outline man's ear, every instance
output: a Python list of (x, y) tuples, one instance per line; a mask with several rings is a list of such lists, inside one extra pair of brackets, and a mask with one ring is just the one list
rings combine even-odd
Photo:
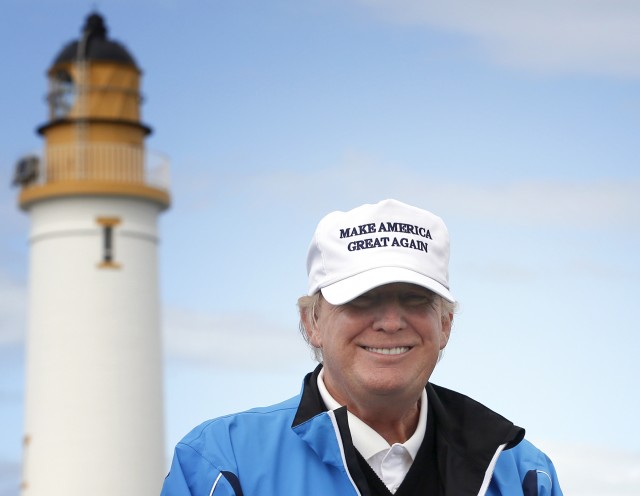
[(321, 339), (317, 321), (317, 315), (318, 309), (316, 305), (309, 311), (303, 311), (300, 313), (300, 317), (309, 340), (312, 345), (317, 348), (321, 348)]
[(442, 330), (441, 328), (440, 345), (440, 350), (443, 350), (446, 346), (448, 342), (450, 335), (452, 327), (453, 319), (453, 313), (449, 313), (442, 316), (441, 320), (441, 324)]

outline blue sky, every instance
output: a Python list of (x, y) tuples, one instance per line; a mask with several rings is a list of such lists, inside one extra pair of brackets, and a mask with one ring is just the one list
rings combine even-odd
[(16, 496), (20, 470), (26, 301), (28, 218), (16, 208), (16, 191), (9, 188), (14, 163), (21, 155), (42, 148), (34, 128), (45, 121), (46, 70), (61, 47), (78, 36), (86, 15), (95, 7), (105, 16), (110, 36), (126, 44), (143, 70), (143, 119), (155, 129), (147, 147), (167, 154), (171, 161), (173, 206), (162, 218), (161, 270), (165, 356), (167, 456), (182, 434), (206, 418), (282, 399), (297, 393), (303, 373), (315, 366), (297, 333), (295, 300), (306, 291), (305, 251), (318, 219), (327, 212), (392, 197), (426, 208), (445, 218), (452, 238), (451, 287), (461, 304), (450, 343), (432, 381), (468, 394), (527, 428), (529, 438), (552, 456), (567, 494), (620, 496), (640, 493), (640, 438), (637, 434), (640, 335), (636, 317), (640, 283), (640, 34), (640, 4), (631, 0), (445, 1), (392, 0), (150, 1), (6, 0), (0, 20), (0, 40), (4, 49), (0, 137), (0, 318), (0, 496)]

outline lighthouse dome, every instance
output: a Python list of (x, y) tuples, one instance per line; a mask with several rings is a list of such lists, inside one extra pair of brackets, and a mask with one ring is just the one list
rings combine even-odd
[(127, 49), (121, 43), (107, 38), (107, 29), (103, 17), (96, 13), (92, 13), (87, 18), (80, 39), (72, 41), (65, 46), (56, 57), (53, 65), (68, 62), (74, 62), (78, 59), (108, 61), (122, 63), (137, 67), (134, 59)]

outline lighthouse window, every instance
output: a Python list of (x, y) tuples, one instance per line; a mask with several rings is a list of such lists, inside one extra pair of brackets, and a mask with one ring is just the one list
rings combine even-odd
[(112, 263), (113, 259), (113, 248), (112, 244), (113, 232), (113, 226), (104, 226), (104, 263)]
[(60, 70), (52, 76), (50, 83), (50, 90), (49, 99), (52, 117), (54, 119), (63, 118), (69, 113), (73, 105), (75, 98), (75, 89), (72, 77), (68, 71)]
[(113, 217), (101, 217), (97, 219), (97, 223), (101, 226), (102, 236), (102, 255), (101, 260), (97, 266), (101, 268), (120, 268), (120, 264), (115, 261), (114, 232), (115, 227), (120, 223), (120, 219)]

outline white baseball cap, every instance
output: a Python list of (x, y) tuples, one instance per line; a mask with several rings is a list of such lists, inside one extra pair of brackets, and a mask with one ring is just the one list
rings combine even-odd
[(366, 204), (346, 212), (336, 211), (327, 215), (319, 222), (310, 245), (307, 258), (307, 267), (309, 279), (309, 296), (321, 290), (324, 298), (333, 305), (341, 305), (378, 286), (395, 282), (412, 283), (426, 288), (440, 295), (448, 301), (455, 302), (448, 283), (449, 237), (447, 229), (441, 218), (429, 212), (392, 199), (388, 199), (375, 204)]

